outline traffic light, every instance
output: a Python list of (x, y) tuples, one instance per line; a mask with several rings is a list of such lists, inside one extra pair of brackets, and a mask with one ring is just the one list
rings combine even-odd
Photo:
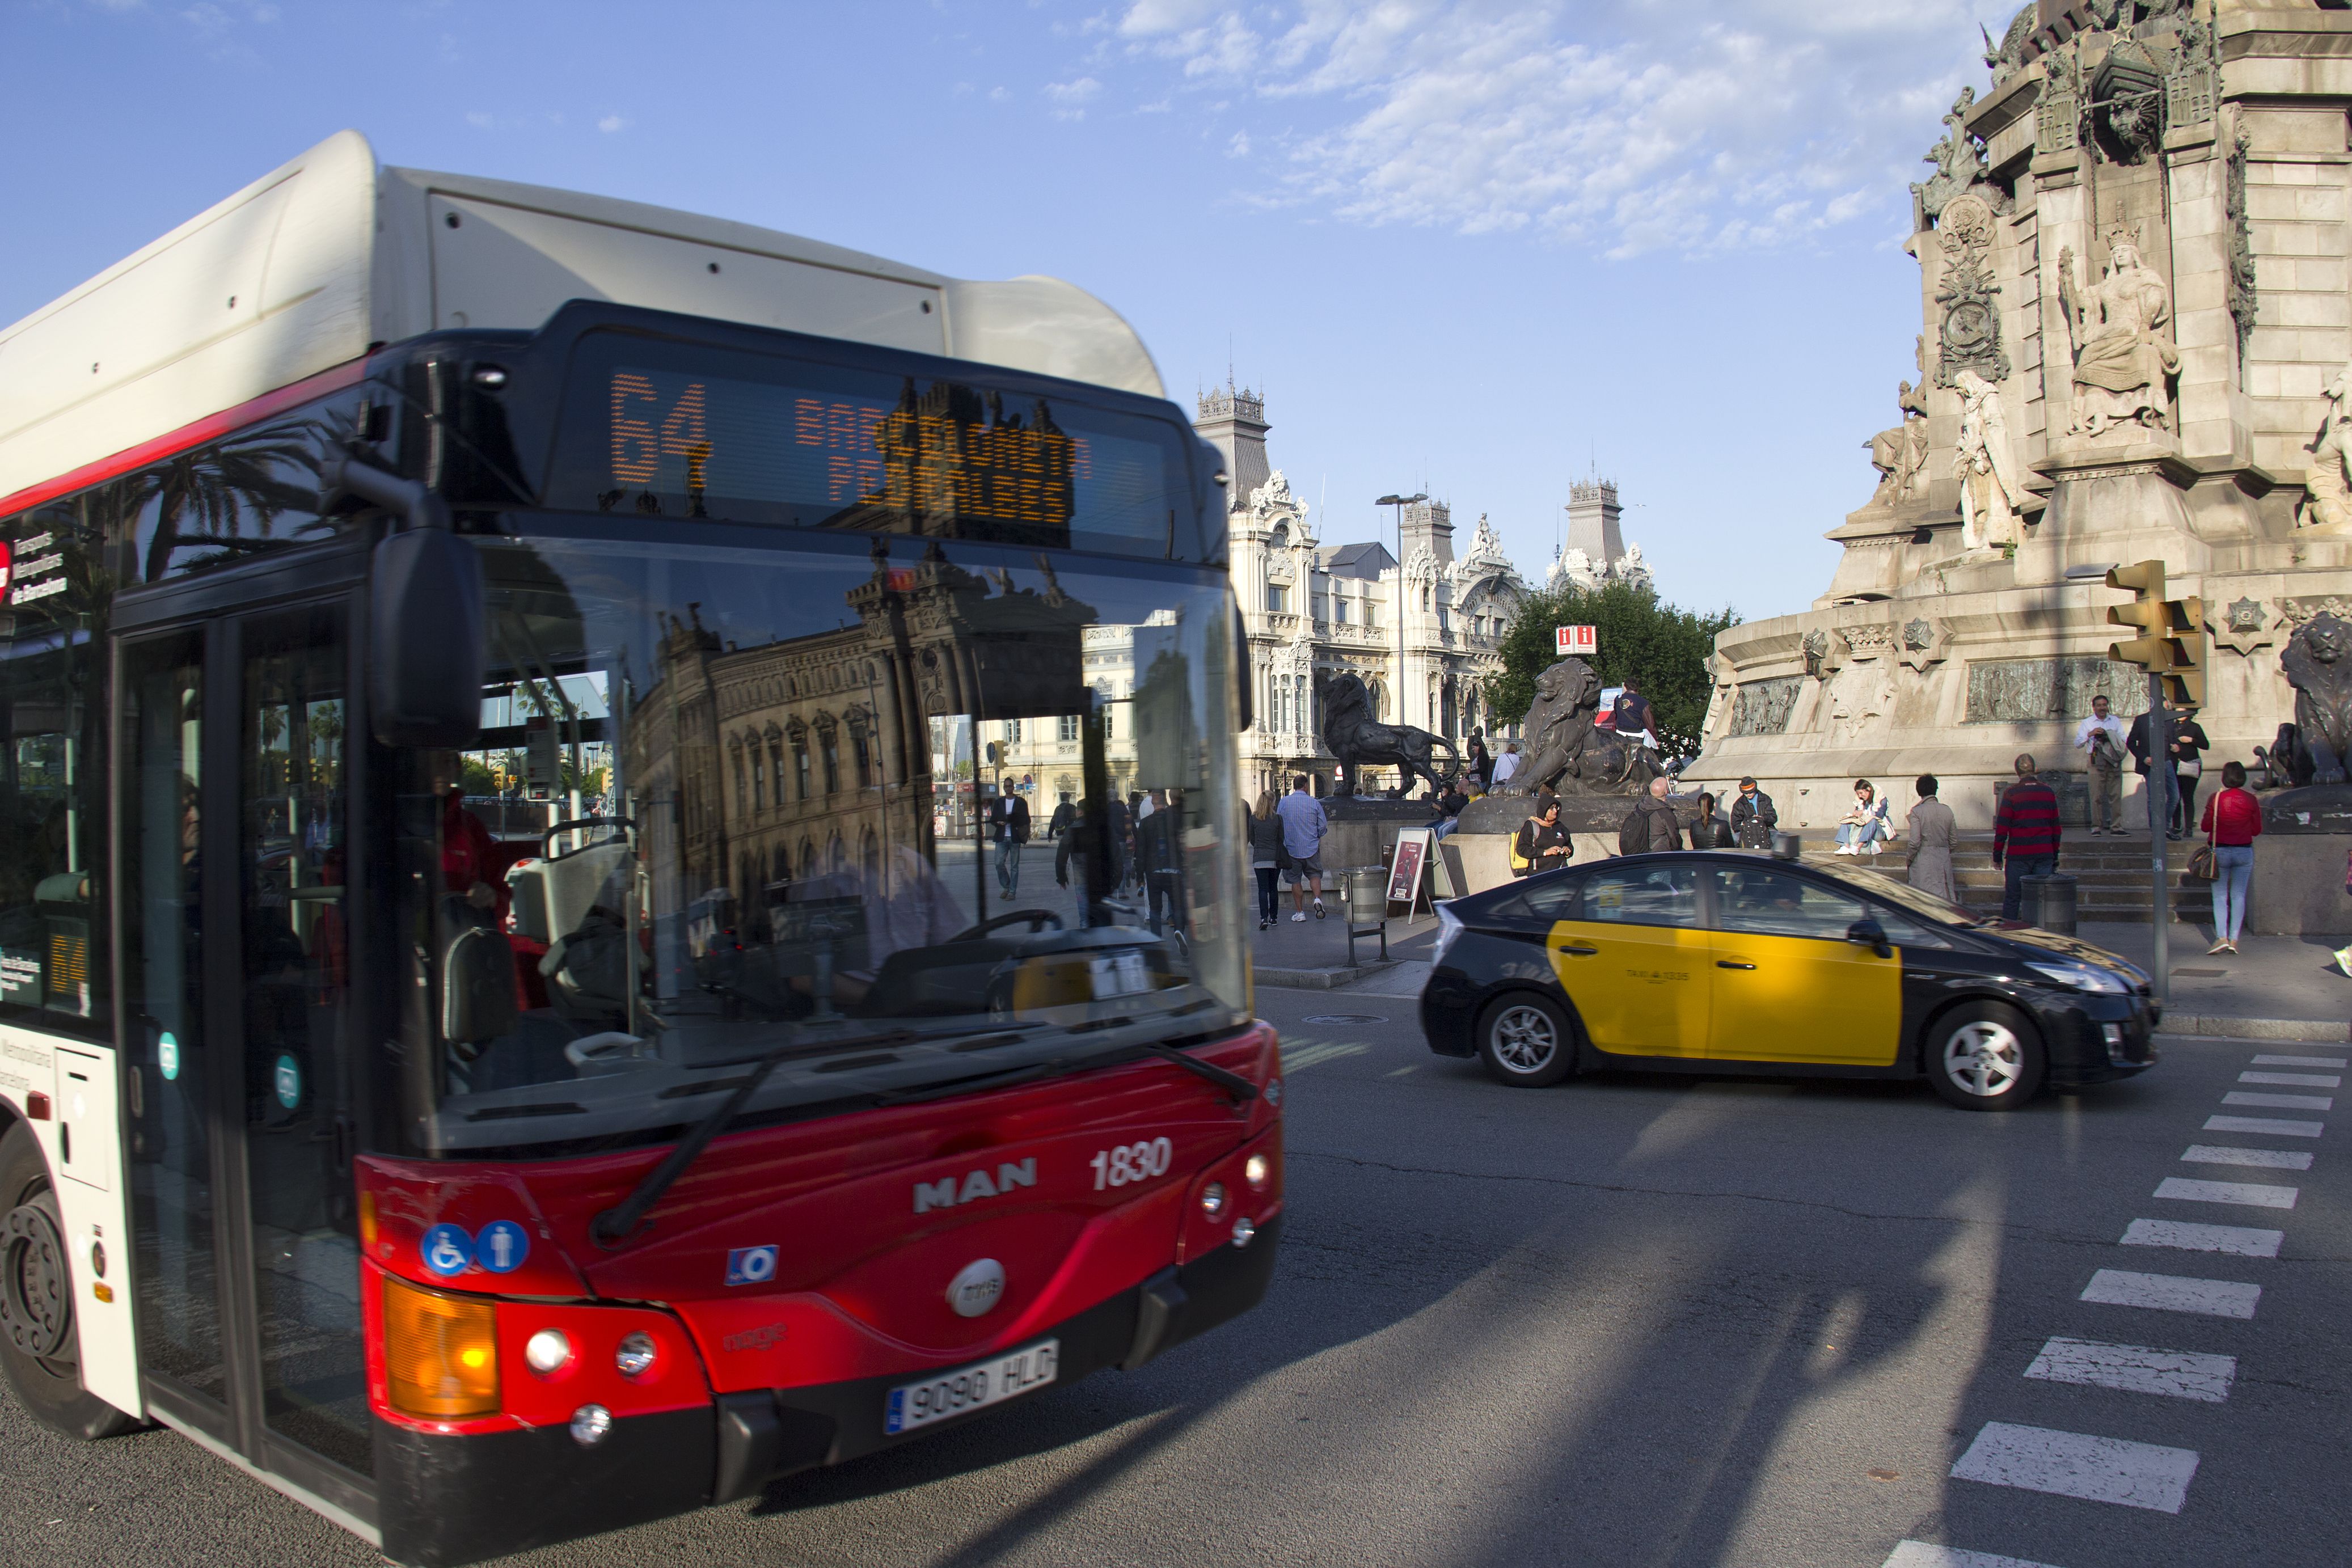
[(2201, 707), (2205, 668), (2205, 631), (2201, 598), (2191, 596), (2178, 600), (2165, 599), (2166, 573), (2162, 560), (2149, 560), (2109, 570), (2105, 580), (2108, 586), (2134, 591), (2135, 602), (2108, 608), (2109, 623), (2134, 627), (2140, 634), (2130, 640), (2111, 644), (2109, 657), (2116, 662), (2135, 664), (2148, 673), (2164, 678), (2167, 695), (2173, 701)]

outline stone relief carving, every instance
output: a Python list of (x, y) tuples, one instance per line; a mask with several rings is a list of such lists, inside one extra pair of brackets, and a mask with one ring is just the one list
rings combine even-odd
[(2131, 718), (2147, 710), (2147, 681), (2136, 666), (2115, 664), (2103, 656), (2063, 656), (1972, 661), (1968, 667), (1968, 694), (1963, 723), (2042, 723), (2053, 719), (2072, 719), (2089, 716), (2094, 696), (2107, 695), (2114, 714)]
[(2305, 449), (2313, 455), (2306, 472), (2306, 497), (2298, 510), (2298, 523), (2304, 526), (2330, 526), (2352, 522), (2352, 364), (2346, 365), (2326, 389), (2326, 410), (2318, 433)]
[(1826, 679), (1835, 667), (1831, 661), (1832, 648), (1831, 639), (1825, 630), (1816, 627), (1806, 633), (1802, 644), (1807, 674), (1817, 679)]
[(1804, 676), (1787, 675), (1742, 683), (1737, 686), (1728, 733), (1733, 737), (1784, 733), (1803, 685)]
[(1853, 744), (1871, 727), (1871, 722), (1892, 710), (1895, 698), (1895, 680), (1886, 664), (1874, 660), (1839, 670), (1825, 694), (1828, 715), (1825, 728), (1833, 744)]
[[(2346, 758), (2352, 754), (2352, 626), (2332, 613), (2319, 613), (2297, 628), (2281, 657), (2282, 667), (2295, 694), (2294, 724), (2298, 732), (2294, 772), (2301, 783), (2346, 783)], [(2300, 767), (2307, 751), (2310, 768)]]
[(2155, 153), (2161, 142), (2165, 122), (2165, 93), (2169, 53), (2138, 37), (2117, 41), (2095, 68), (2092, 80), (2093, 104), (2105, 152), (2119, 163), (2138, 164)]
[(2024, 496), (2009, 440), (2000, 392), (1973, 370), (1963, 370), (1956, 380), (1963, 399), (1959, 434), (1954, 455), (1953, 473), (1960, 480), (1963, 549), (2010, 547), (2019, 543), (2018, 507)]
[(1916, 615), (1902, 629), (1900, 656), (1902, 663), (1916, 672), (1924, 672), (1928, 665), (1943, 662), (1947, 656), (1950, 635), (1949, 630), (1941, 621)]
[(2215, 644), (2247, 657), (2276, 640), (2276, 628), (2284, 617), (2272, 613), (2260, 601), (2242, 596), (2227, 606), (2219, 616), (2208, 615), (2209, 632)]
[(2256, 273), (2246, 197), (2246, 173), (2249, 153), (2249, 138), (2241, 131), (2225, 162), (2225, 214), (2230, 225), (2230, 266), (2227, 303), (2235, 326), (2242, 362), (2250, 335), (2254, 326), (2258, 298)]
[(1954, 196), (1944, 208), (1938, 241), (1947, 262), (1935, 298), (1944, 308), (1938, 330), (1938, 361), (1936, 385), (1951, 389), (1959, 371), (1971, 369), (1996, 383), (2008, 378), (2011, 367), (2001, 339), (1996, 297), (2000, 290), (1990, 264), (1994, 214), (1982, 196), (1972, 193)]
[(2119, 227), (2109, 234), (2109, 261), (2097, 283), (2086, 285), (2079, 277), (2072, 247), (2062, 247), (2058, 260), (2060, 301), (2069, 328), (2074, 355), (2072, 417), (2068, 433), (2097, 439), (2115, 432), (2125, 436), (2168, 429), (2165, 380), (2179, 371), (2179, 350), (2160, 329), (2170, 320), (2170, 296), (2159, 275), (2143, 264), (2135, 230)]

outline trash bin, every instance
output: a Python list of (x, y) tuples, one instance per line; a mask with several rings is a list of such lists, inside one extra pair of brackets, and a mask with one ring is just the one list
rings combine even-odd
[(1355, 943), (1359, 937), (1379, 936), (1381, 958), (1387, 959), (1385, 899), (1389, 869), (1379, 864), (1346, 868), (1341, 874), (1349, 967), (1355, 967)]
[(2072, 936), (2076, 933), (2077, 909), (2077, 883), (2072, 875), (2053, 873), (2021, 879), (2022, 913), (2030, 925), (2053, 933)]

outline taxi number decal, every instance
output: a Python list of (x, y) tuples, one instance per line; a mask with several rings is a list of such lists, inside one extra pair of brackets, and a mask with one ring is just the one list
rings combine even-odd
[(1173, 1160), (1171, 1140), (1164, 1136), (1098, 1152), (1089, 1163), (1095, 1174), (1094, 1190), (1120, 1186), (1166, 1174)]
[(1690, 977), (1689, 971), (1674, 971), (1628, 968), (1625, 972), (1628, 977), (1657, 983), (1671, 981), (1687, 981)]

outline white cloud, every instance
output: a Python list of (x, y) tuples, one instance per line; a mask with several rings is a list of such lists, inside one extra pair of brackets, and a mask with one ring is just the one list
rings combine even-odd
[(1248, 156), (1251, 149), (1250, 140), (1246, 132), (1235, 132), (1227, 147), (1227, 156), (1234, 158), (1243, 158)]
[(1082, 77), (1066, 83), (1049, 83), (1044, 89), (1046, 97), (1061, 107), (1054, 110), (1055, 118), (1066, 120), (1082, 120), (1086, 112), (1084, 106), (1101, 92), (1101, 82), (1091, 77)]
[(1899, 210), (1906, 183), (1926, 172), (1914, 160), (1939, 133), (1937, 120), (1964, 80), (1983, 88), (1979, 21), (1999, 32), (2017, 0), (1307, 0), (1244, 8), (1227, 0), (1133, 0), (1118, 25), (1132, 68), (1158, 78), (1143, 92), (1161, 92), (1171, 68), (1185, 86), (1238, 95), (1243, 117), (1280, 105), (1280, 126), (1245, 126), (1281, 149), (1276, 181), (1244, 193), (1261, 204), (1317, 206), (1360, 222), (1420, 224), (1473, 233), (1527, 230), (1620, 254), (1785, 245), (1824, 228)]
[(614, 133), (626, 129), (632, 122), (616, 114), (607, 114), (597, 120), (597, 130), (606, 133)]
[(493, 116), (488, 111), (476, 110), (467, 112), (465, 118), (468, 125), (479, 130), (489, 130), (494, 129), (496, 122)]

